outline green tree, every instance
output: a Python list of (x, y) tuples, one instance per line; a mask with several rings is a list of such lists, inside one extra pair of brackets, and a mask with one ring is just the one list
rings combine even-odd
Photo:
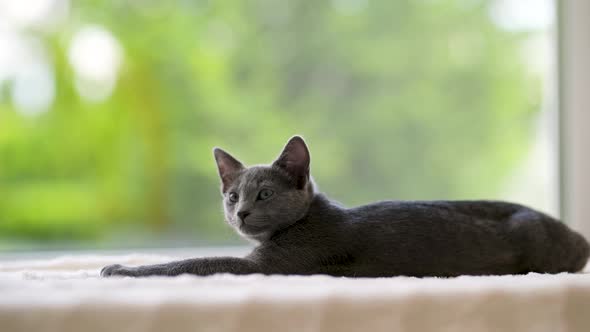
[[(151, 238), (175, 240), (178, 245), (236, 239), (222, 222), (217, 175), (211, 153), (212, 146), (223, 146), (247, 163), (272, 161), (288, 137), (296, 133), (304, 135), (311, 145), (312, 171), (322, 190), (349, 205), (381, 199), (446, 199), (496, 196), (499, 182), (512, 170), (530, 144), (531, 126), (540, 103), (538, 80), (526, 72), (519, 53), (525, 35), (499, 29), (488, 16), (490, 1), (477, 0), (321, 2), (301, 0), (279, 1), (159, 1), (131, 2), (82, 0), (71, 2), (70, 18), (53, 31), (33, 30), (24, 33), (40, 38), (49, 52), (56, 79), (56, 99), (48, 112), (33, 118), (19, 114), (3, 89), (0, 107), (0, 232), (2, 238), (47, 241), (85, 241), (93, 245), (126, 238), (120, 245), (135, 245)], [(124, 60), (113, 95), (98, 104), (78, 96), (74, 74), (67, 60), (70, 38), (85, 23), (98, 24), (111, 31), (123, 48)]]

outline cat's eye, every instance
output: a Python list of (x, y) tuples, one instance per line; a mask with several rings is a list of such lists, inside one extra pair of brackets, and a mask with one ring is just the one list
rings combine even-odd
[(228, 196), (229, 201), (232, 203), (237, 203), (239, 199), (239, 198), (238, 194), (234, 192), (230, 192)]
[(267, 199), (275, 193), (272, 190), (268, 189), (263, 189), (259, 192), (258, 196), (258, 200), (263, 200)]

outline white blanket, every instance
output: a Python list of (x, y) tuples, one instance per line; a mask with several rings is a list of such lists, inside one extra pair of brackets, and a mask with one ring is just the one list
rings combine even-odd
[(0, 263), (0, 332), (74, 331), (78, 332), (107, 331), (281, 331), (420, 331), (520, 331), (575, 331), (590, 332), (590, 273), (578, 274), (466, 277), (446, 279), (432, 278), (421, 279), (402, 277), (374, 279), (352, 279), (323, 276), (245, 276), (217, 275), (209, 277), (182, 276), (173, 278), (156, 277), (139, 279), (127, 278), (102, 279), (98, 274), (103, 265), (117, 263), (132, 265), (157, 263), (174, 259), (170, 257), (142, 255), (120, 256), (73, 256), (37, 261), (23, 260)]

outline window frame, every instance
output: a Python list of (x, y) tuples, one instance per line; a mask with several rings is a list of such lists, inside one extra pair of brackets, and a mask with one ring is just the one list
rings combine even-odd
[(590, 92), (587, 88), (590, 84), (590, 1), (584, 0), (558, 0), (557, 4), (557, 29), (558, 87), (559, 131), (560, 208), (563, 219), (574, 228), (590, 239), (590, 172), (590, 155), (588, 151), (590, 147), (590, 129), (586, 128), (590, 121)]

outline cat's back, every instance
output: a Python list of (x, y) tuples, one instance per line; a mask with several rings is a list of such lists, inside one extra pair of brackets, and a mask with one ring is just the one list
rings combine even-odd
[(468, 248), (478, 243), (483, 246), (494, 245), (503, 241), (505, 233), (512, 227), (513, 217), (518, 213), (523, 213), (527, 215), (527, 220), (545, 218), (544, 215), (520, 205), (498, 201), (383, 201), (346, 210), (346, 216), (350, 231), (361, 235), (374, 243), (385, 244), (389, 245), (403, 243), (409, 246), (420, 247), (426, 244), (432, 245), (432, 249), (438, 249), (436, 243), (446, 246), (450, 242), (459, 241)]
[(353, 208), (347, 210), (347, 215), (351, 222), (366, 222), (370, 223), (389, 222), (420, 221), (434, 221), (439, 222), (463, 220), (463, 219), (474, 220), (481, 220), (500, 221), (510, 218), (515, 212), (524, 211), (541, 214), (538, 212), (518, 204), (500, 201), (481, 200), (465, 201), (395, 201), (382, 201)]
[(511, 203), (491, 201), (382, 201), (376, 203), (349, 209), (347, 215), (350, 228), (357, 238), (362, 239), (356, 251), (356, 267), (367, 275), (386, 273), (420, 276), (440, 275), (471, 274), (501, 274), (515, 271), (518, 255), (513, 249), (512, 243), (506, 239), (506, 232), (509, 227), (509, 218), (524, 207)]

